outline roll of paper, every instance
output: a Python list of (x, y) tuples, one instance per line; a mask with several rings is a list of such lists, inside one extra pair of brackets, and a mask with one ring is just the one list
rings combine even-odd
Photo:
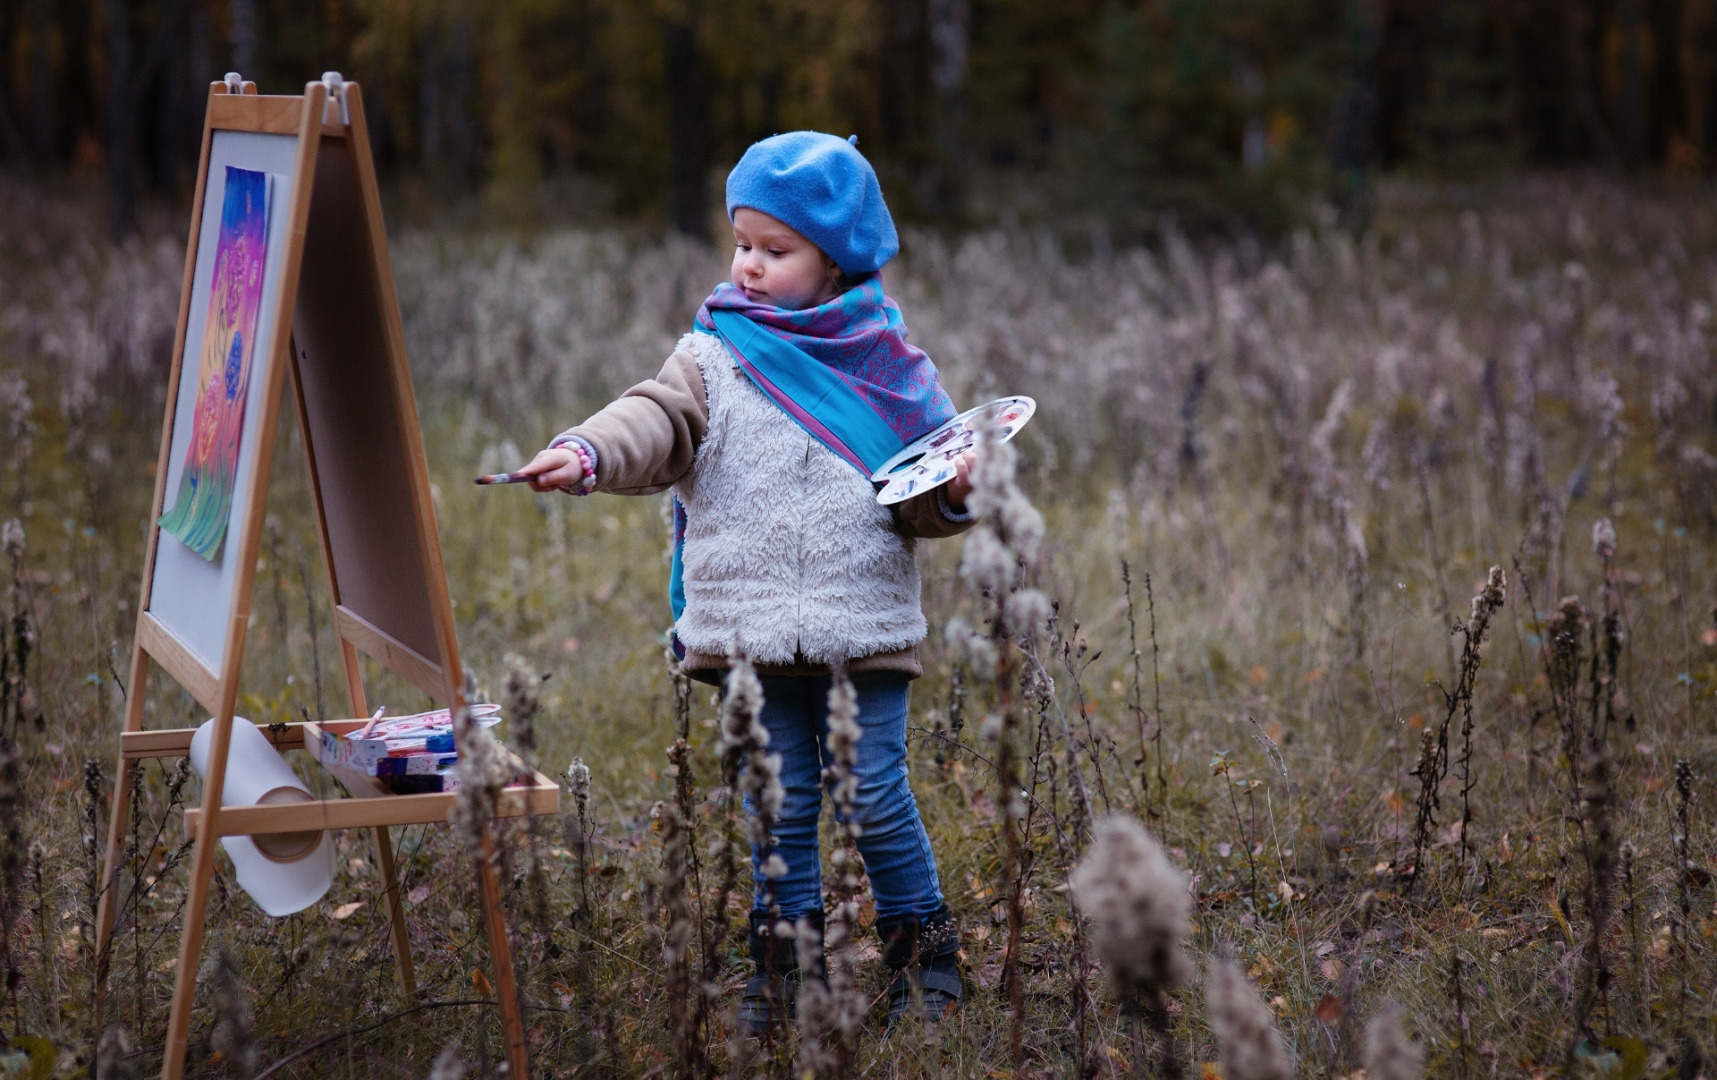
[[(222, 842), (236, 869), (238, 884), (271, 916), (279, 917), (295, 913), (317, 902), (330, 888), (333, 874), (333, 850), (326, 831), (222, 837)], [(313, 796), (257, 726), (242, 717), (234, 717), (222, 795), (222, 807), (234, 807), (316, 801)], [(200, 778), (206, 776), (216, 720), (211, 719), (199, 727), (192, 740), (189, 759)]]

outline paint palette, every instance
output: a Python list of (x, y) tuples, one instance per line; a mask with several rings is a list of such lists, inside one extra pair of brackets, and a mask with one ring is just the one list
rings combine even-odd
[(977, 445), (980, 427), (987, 421), (999, 427), (1001, 441), (1009, 441), (1035, 415), (1035, 400), (1024, 395), (1001, 398), (962, 413), (901, 449), (872, 475), (872, 481), (885, 484), (876, 497), (882, 506), (898, 503), (944, 484), (955, 477), (957, 459)]

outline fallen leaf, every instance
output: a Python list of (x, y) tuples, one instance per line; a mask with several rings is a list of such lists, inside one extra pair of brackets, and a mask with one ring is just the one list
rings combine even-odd
[(471, 972), (471, 983), (476, 992), (486, 995), (493, 993), (492, 984), (480, 969), (473, 968)]
[(364, 906), (365, 901), (360, 900), (347, 903), (335, 908), (331, 913), (331, 917), (337, 921), (346, 919)]
[(1315, 1010), (1317, 1018), (1325, 1024), (1334, 1024), (1340, 1021), (1344, 1011), (1341, 1001), (1333, 995), (1326, 993), (1318, 1002)]
[(979, 789), (971, 795), (970, 804), (973, 811), (981, 820), (986, 822), (993, 821), (996, 816), (996, 808), (993, 798), (986, 789)]
[(428, 899), (431, 891), (429, 885), (423, 884), (413, 889), (408, 893), (407, 898), (408, 902), (415, 906), (421, 904)]

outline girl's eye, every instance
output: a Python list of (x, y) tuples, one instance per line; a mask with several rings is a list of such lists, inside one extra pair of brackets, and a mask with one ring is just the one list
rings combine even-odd
[(769, 249), (769, 253), (773, 256), (779, 257), (785, 254), (784, 250), (773, 248)]

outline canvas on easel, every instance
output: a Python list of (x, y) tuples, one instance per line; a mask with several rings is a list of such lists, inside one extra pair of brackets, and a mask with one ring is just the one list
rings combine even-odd
[[(200, 807), (185, 814), (194, 847), (161, 1076), (173, 1080), (182, 1073), (216, 844), (220, 837), (285, 838), (347, 828), (372, 828), (402, 987), (415, 995), (410, 949), (388, 827), (446, 820), (454, 794), (393, 795), (353, 791), (364, 797), (240, 806), (222, 804), (274, 435), (285, 378), (291, 373), (353, 717), (369, 712), (358, 654), (366, 655), (452, 710), (463, 706), (459, 656), (359, 87), (330, 72), (299, 96), (263, 96), (233, 75), (211, 86), (158, 464), (98, 919), (98, 983), (105, 984), (126, 835), (131, 760), (190, 754), (194, 729), (146, 730), (143, 715), (151, 660), (187, 690), (212, 715)], [(486, 849), (476, 859), (500, 1011), (513, 1075), (529, 1073), (498, 882)], [(496, 804), (502, 817), (557, 812), (558, 786), (513, 760), (524, 781), (505, 788)], [(278, 725), (261, 731), (276, 750), (300, 749), (360, 724), (353, 721)]]

